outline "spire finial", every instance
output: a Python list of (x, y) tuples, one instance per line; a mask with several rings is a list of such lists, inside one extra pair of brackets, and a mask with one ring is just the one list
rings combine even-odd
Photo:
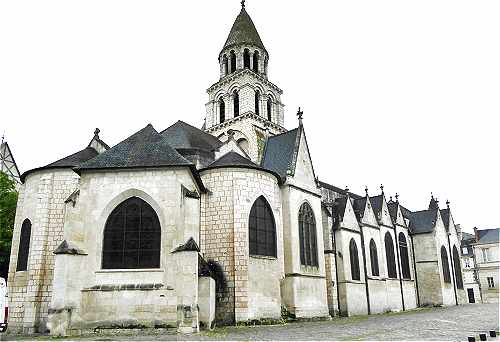
[(384, 194), (384, 185), (382, 184), (381, 183), (380, 187), (382, 195)]
[(299, 107), (296, 115), (297, 115), (299, 122), (300, 125), (302, 125), (303, 113), (302, 109), (300, 108), (302, 107)]
[(365, 186), (365, 191), (367, 197), (368, 195), (368, 188), (369, 187)]
[(345, 187), (345, 192), (348, 193), (349, 191), (350, 190), (348, 186)]
[(98, 138), (99, 137), (100, 129), (98, 128), (96, 128), (94, 132), (94, 137)]
[(397, 193), (395, 194), (396, 202), (399, 202), (399, 194)]
[(446, 204), (448, 209), (450, 209), (450, 201), (448, 200), (447, 199)]
[(434, 199), (433, 192), (431, 192), (431, 199)]
[(3, 144), (4, 143), (5, 133), (2, 134), (1, 143)]
[(245, 8), (245, 0), (241, 0), (241, 7), (244, 8)]

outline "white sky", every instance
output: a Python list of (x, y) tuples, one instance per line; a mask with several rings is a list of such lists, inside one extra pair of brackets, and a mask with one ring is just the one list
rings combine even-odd
[[(432, 192), (443, 202), (450, 199), (455, 221), (471, 232), (471, 227), (490, 228), (499, 226), (497, 197), (500, 191), (499, 178), (500, 52), (500, 1), (447, 1), (431, 0), (409, 1), (290, 1), (248, 0), (246, 6), (270, 55), (269, 79), (284, 90), (283, 101), (286, 106), (285, 123), (289, 130), (297, 125), (295, 114), (299, 105), (304, 108), (304, 123), (316, 172), (321, 180), (362, 193), (366, 184), (372, 196), (378, 194), (380, 182), (384, 184), (387, 196), (399, 191), (401, 202), (412, 210), (426, 209)], [(205, 115), (206, 89), (218, 80), (218, 56), (240, 7), (239, 0), (195, 1), (64, 1), (0, 1), (0, 134), (4, 132), (21, 171), (44, 165), (86, 147), (96, 126), (101, 129), (101, 138), (112, 146), (150, 123), (159, 131), (181, 119), (200, 128)]]

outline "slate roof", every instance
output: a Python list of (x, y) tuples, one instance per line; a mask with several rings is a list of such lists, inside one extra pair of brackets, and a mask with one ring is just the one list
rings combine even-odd
[(442, 209), (440, 210), (444, 225), (448, 231), (449, 228), (450, 216), (450, 209), (446, 208), (448, 209)]
[(500, 242), (500, 228), (495, 228), (497, 229), (489, 229), (477, 230), (477, 231), (479, 238), (477, 242), (479, 244), (483, 244), (496, 243)]
[(372, 208), (376, 216), (378, 217), (382, 210), (383, 202), (383, 196), (381, 193), (381, 195), (370, 197), (370, 202), (372, 206)]
[(355, 199), (353, 202), (353, 208), (355, 212), (358, 219), (359, 220), (363, 217), (366, 204), (366, 197), (361, 197), (363, 198)]
[[(322, 181), (319, 181), (319, 186), (326, 189), (330, 190), (339, 194), (346, 195), (347, 195), (347, 191), (345, 190)], [(349, 192), (349, 195), (354, 199), (362, 198), (363, 197), (359, 195), (351, 192)]]
[(252, 45), (266, 50), (254, 24), (252, 20), (243, 6), (233, 25), (226, 41), (224, 45), (223, 49), (242, 44)]
[(133, 168), (142, 167), (179, 166), (192, 166), (193, 164), (186, 159), (170, 146), (164, 137), (157, 132), (150, 123), (144, 128), (116, 145), (110, 149), (87, 161), (78, 166), (76, 170), (101, 169)]
[(433, 209), (426, 210), (414, 212), (409, 212), (409, 218), (410, 222), (409, 226), (410, 230), (413, 234), (428, 233), (433, 231), (436, 223), (438, 210)]
[(218, 149), (223, 143), (215, 137), (201, 130), (182, 121), (177, 121), (177, 122), (161, 132), (160, 134), (163, 136), (170, 146), (176, 149), (196, 149), (212, 151)]
[(287, 176), (287, 170), (294, 171), (295, 167), (295, 162), (297, 157), (300, 134), (300, 127), (279, 135), (269, 137), (266, 145), (261, 163), (262, 167), (276, 172), (284, 180)]
[(342, 220), (343, 220), (347, 203), (347, 197), (340, 197), (342, 198), (337, 198), (334, 203), (334, 209), (333, 213), (334, 221), (334, 226), (338, 227), (338, 226)]
[(255, 164), (250, 160), (233, 151), (230, 151), (206, 167), (207, 168), (228, 167), (247, 167), (258, 168), (260, 169), (259, 165)]
[(397, 220), (397, 211), (398, 203), (393, 201), (389, 201), (388, 203), (388, 207), (389, 213), (394, 222), (398, 221)]

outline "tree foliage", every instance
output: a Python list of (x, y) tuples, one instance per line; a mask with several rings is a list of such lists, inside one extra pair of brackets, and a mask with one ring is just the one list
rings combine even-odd
[(5, 278), (7, 277), (9, 264), (11, 245), (18, 195), (15, 187), (16, 183), (12, 180), (4, 173), (0, 171), (0, 275)]

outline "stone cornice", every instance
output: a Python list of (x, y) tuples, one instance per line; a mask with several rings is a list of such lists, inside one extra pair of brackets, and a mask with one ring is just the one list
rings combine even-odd
[(232, 82), (238, 78), (247, 74), (256, 77), (260, 81), (272, 88), (276, 91), (281, 95), (283, 94), (283, 91), (273, 83), (267, 80), (267, 78), (249, 69), (240, 69), (233, 73), (227, 75), (212, 85), (207, 89), (207, 93), (209, 93), (216, 89), (216, 88), (221, 87)]
[(210, 133), (229, 126), (237, 122), (247, 118), (253, 119), (260, 122), (264, 125), (268, 125), (271, 128), (277, 129), (276, 130), (281, 133), (285, 133), (287, 130), (283, 127), (267, 120), (261, 116), (256, 114), (252, 112), (248, 112), (233, 118), (229, 119), (219, 124), (210, 127), (204, 130), (205, 132)]

